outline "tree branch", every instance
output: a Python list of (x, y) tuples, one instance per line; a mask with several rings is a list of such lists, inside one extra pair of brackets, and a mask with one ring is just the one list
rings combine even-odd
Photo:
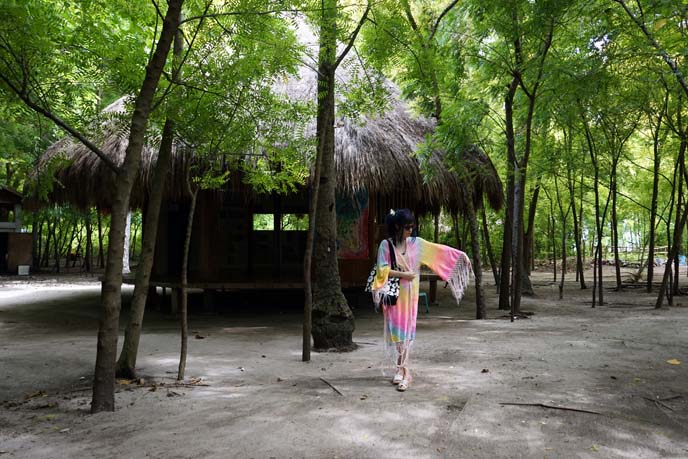
[(1, 73), (0, 77), (11, 90), (29, 107), (33, 110), (49, 119), (66, 132), (78, 140), (101, 159), (111, 170), (117, 174), (120, 172), (119, 167), (99, 148), (78, 131), (69, 125), (55, 114), (35, 103), (28, 95), (25, 90), (16, 87)]
[(458, 4), (458, 0), (453, 0), (442, 12), (437, 19), (431, 30), (430, 34), (428, 38), (428, 42), (432, 42), (433, 38), (437, 31), (440, 23), (443, 18), (451, 11), (452, 8)]
[(346, 47), (335, 61), (334, 66), (335, 70), (339, 66), (348, 53), (352, 47), (355, 41), (357, 36), (366, 20), (367, 16), (370, 11), (371, 7), (370, 3), (368, 2), (366, 9), (361, 18), (356, 28), (350, 36)]
[(620, 4), (631, 19), (641, 30), (666, 63), (671, 69), (685, 93), (688, 95), (688, 85), (682, 73), (675, 62), (660, 45), (649, 31), (644, 23), (631, 12), (624, 0), (613, 0)]
[(180, 26), (188, 22), (200, 20), (208, 18), (216, 18), (229, 16), (246, 15), (268, 15), (282, 13), (300, 13), (307, 10), (285, 9), (274, 9), (276, 10), (256, 11), (238, 11), (204, 14), (187, 18), (180, 22)]

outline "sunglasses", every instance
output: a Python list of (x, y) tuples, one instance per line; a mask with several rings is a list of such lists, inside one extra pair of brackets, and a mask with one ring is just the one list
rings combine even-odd
[(413, 230), (415, 226), (414, 224), (403, 225), (403, 229), (407, 231)]

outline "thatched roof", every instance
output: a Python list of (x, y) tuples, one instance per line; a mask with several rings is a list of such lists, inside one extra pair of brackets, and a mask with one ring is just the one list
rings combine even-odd
[[(402, 192), (406, 198), (415, 201), (407, 204), (421, 211), (435, 213), (444, 208), (451, 212), (461, 212), (465, 207), (458, 176), (447, 169), (439, 152), (435, 152), (431, 160), (434, 172), (431, 181), (424, 181), (418, 162), (413, 153), (433, 127), (430, 120), (412, 117), (403, 103), (397, 100), (385, 114), (362, 121), (341, 118), (335, 131), (335, 164), (339, 191), (345, 193), (352, 193), (359, 189), (366, 189), (372, 194), (391, 195)], [(54, 171), (56, 182), (51, 197), (53, 201), (70, 203), (83, 208), (95, 205), (108, 209), (115, 184), (115, 174), (93, 153), (81, 143), (67, 136), (51, 146), (41, 157), (40, 167), (46, 167), (50, 160), (61, 156), (71, 163)], [(464, 153), (465, 163), (470, 169), (478, 196), (485, 192), (491, 207), (500, 208), (503, 201), (501, 180), (489, 159), (478, 147), (472, 147)], [(118, 117), (106, 117), (99, 146), (117, 165), (122, 163), (128, 142), (127, 130)], [(152, 138), (144, 148), (139, 175), (132, 192), (131, 205), (138, 208), (145, 202), (157, 154), (156, 138)], [(182, 187), (178, 186), (184, 176), (189, 157), (175, 151), (167, 187), (167, 197), (173, 199), (183, 199)], [(125, 99), (120, 99), (105, 109), (105, 113), (123, 113)]]
[[(40, 158), (35, 179), (44, 180), (43, 173), (52, 173), (55, 180), (49, 200), (60, 203), (69, 203), (81, 208), (96, 206), (109, 209), (116, 180), (115, 174), (99, 157), (83, 144), (70, 136), (66, 136), (50, 146)], [(94, 142), (117, 166), (123, 163), (128, 143), (128, 123), (130, 119), (127, 107), (128, 97), (122, 97), (105, 108), (101, 115), (100, 121), (93, 135), (101, 141)], [(146, 200), (153, 175), (154, 167), (158, 152), (159, 138), (155, 135), (149, 135), (143, 150), (141, 166), (132, 191), (131, 206), (139, 209)], [(189, 156), (182, 154), (182, 149), (178, 144), (173, 146), (171, 177), (185, 177), (184, 173)], [(180, 188), (174, 185), (173, 180), (167, 183), (168, 197), (176, 198)]]
[[(423, 213), (438, 213), (442, 207), (453, 213), (461, 211), (465, 206), (457, 175), (446, 168), (440, 152), (435, 152), (430, 160), (434, 171), (432, 180), (424, 179), (417, 160), (413, 154), (433, 128), (433, 120), (413, 116), (393, 85), (387, 82), (386, 87), (390, 96), (387, 110), (380, 114), (362, 115), (357, 119), (337, 116), (335, 134), (335, 162), (338, 191), (350, 194), (360, 189), (385, 196), (403, 194), (407, 205)], [(58, 182), (50, 200), (72, 203), (80, 207), (95, 205), (109, 207), (116, 176), (97, 156), (76, 140), (66, 137), (51, 146), (40, 159), (40, 166), (45, 168), (51, 158), (63, 156), (71, 161), (70, 165), (57, 169), (54, 174)], [(105, 120), (101, 123), (100, 147), (117, 164), (122, 164), (128, 141), (124, 97), (105, 109)], [(473, 164), (472, 175), (479, 178), (474, 185), (475, 190), (486, 192), (493, 207), (500, 208), (502, 200), (501, 182), (488, 157), (477, 148), (471, 148), (466, 156), (467, 162)], [(305, 64), (296, 76), (275, 86), (275, 90), (295, 99), (315, 102), (317, 95), (317, 76), (313, 69)], [(150, 138), (142, 154), (142, 165), (132, 193), (131, 206), (140, 207), (145, 201), (157, 156), (157, 139)], [(181, 183), (191, 154), (173, 153), (173, 164), (167, 183), (167, 197), (174, 199), (183, 198)], [(352, 74), (362, 70), (345, 64), (337, 70), (338, 92), (343, 91)], [(300, 31), (301, 38), (311, 50), (311, 55), (316, 55), (314, 38)], [(236, 192), (238, 180), (235, 175), (231, 189)], [(315, 135), (315, 122), (307, 129)], [(250, 195), (251, 191), (244, 188), (242, 193)]]

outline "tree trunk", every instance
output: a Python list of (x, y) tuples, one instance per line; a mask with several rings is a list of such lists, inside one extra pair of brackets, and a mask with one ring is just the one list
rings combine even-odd
[(38, 213), (34, 213), (34, 221), (32, 225), (32, 271), (37, 271), (40, 266), (40, 260), (41, 248), (42, 242), (41, 237), (43, 222)]
[(483, 238), (484, 238), (487, 255), (491, 266), (496, 287), (499, 288), (500, 280), (500, 275), (496, 263), (493, 250), (491, 244), (489, 232), (487, 224), (485, 208), (483, 206), (482, 211), (482, 224)]
[(96, 207), (96, 211), (98, 228), (98, 264), (99, 268), (103, 268), (104, 266), (105, 259), (103, 243), (102, 217), (102, 213), (100, 207)]
[(584, 272), (584, 268), (582, 255), (584, 251), (584, 247), (581, 246), (581, 229), (579, 225), (578, 215), (576, 209), (575, 197), (576, 187), (570, 169), (567, 170), (567, 181), (570, 199), (570, 207), (572, 211), (573, 222), (574, 240), (576, 255), (576, 281), (580, 281), (580, 289), (586, 289), (587, 287), (585, 283)]
[(614, 158), (612, 162), (612, 166), (610, 178), (610, 188), (612, 199), (611, 217), (612, 237), (612, 241), (614, 254), (614, 258), (616, 281), (616, 291), (620, 291), (622, 287), (621, 270), (619, 252), (618, 227), (617, 208), (617, 169), (620, 152), (618, 154), (614, 154)]
[[(136, 364), (142, 326), (150, 283), (151, 271), (154, 261), (161, 204), (165, 188), (165, 183), (171, 164), (171, 158), (174, 142), (175, 121), (169, 115), (164, 123), (160, 145), (142, 227), (141, 253), (135, 276), (135, 285), (130, 308), (130, 314), (125, 333), (123, 345), (116, 367), (117, 377), (136, 378)], [(181, 31), (177, 29), (173, 46), (174, 64), (173, 73), (180, 79), (180, 68), (183, 49), (183, 39)]]
[(351, 350), (355, 348), (352, 338), (354, 327), (354, 317), (342, 292), (338, 266), (336, 236), (336, 211), (335, 198), (336, 180), (334, 154), (335, 76), (336, 66), (336, 22), (337, 4), (336, 0), (325, 0), (323, 3), (318, 74), (317, 134), (318, 147), (322, 153), (322, 165), (315, 225), (314, 255), (317, 268), (314, 273), (312, 327), (315, 349), (320, 350), (334, 349), (341, 350)]
[(82, 248), (82, 242), (83, 238), (82, 233), (84, 228), (78, 226), (79, 221), (77, 216), (77, 219), (75, 225), (77, 228), (76, 236), (77, 242), (77, 246), (75, 250), (75, 255), (73, 259), (72, 268), (76, 267), (77, 260), (80, 256)]
[(513, 304), (511, 299), (513, 284), (511, 283), (514, 260), (512, 259), (513, 247), (513, 234), (515, 190), (515, 135), (513, 121), (513, 105), (515, 93), (518, 87), (518, 78), (514, 77), (505, 98), (506, 141), (507, 147), (507, 194), (501, 262), (500, 274), (499, 305), (499, 309), (504, 310), (511, 310), (511, 320), (513, 320), (514, 314)]
[(568, 208), (565, 213), (564, 210), (560, 192), (559, 193), (558, 181), (555, 174), (554, 180), (556, 193), (557, 203), (561, 220), (562, 230), (561, 228), (562, 233), (561, 240), (562, 248), (561, 252), (562, 256), (562, 265), (561, 280), (559, 286), (559, 299), (562, 300), (564, 288), (565, 278), (567, 267), (567, 249), (566, 245), (567, 237), (567, 232), (566, 228), (568, 215), (572, 207), (570, 203)]
[(662, 308), (664, 296), (668, 286), (672, 272), (672, 265), (671, 260), (678, 256), (678, 251), (680, 246), (680, 242), (686, 222), (686, 218), (688, 215), (688, 209), (684, 209), (677, 227), (674, 230), (673, 241), (672, 246), (668, 255), (668, 260), (666, 264), (662, 282), (660, 286), (657, 299), (655, 304), (655, 308), (658, 309)]
[(484, 291), (482, 283), (482, 263), (480, 253), (480, 231), (479, 233), (477, 218), (473, 204), (473, 189), (471, 177), (465, 177), (462, 185), (464, 196), (466, 196), (466, 209), (468, 222), (470, 231), (473, 256), (472, 264), (475, 278), (476, 300), (476, 319), (487, 319)]
[(312, 314), (313, 306), (312, 265), (315, 231), (315, 224), (317, 212), (323, 153), (321, 146), (319, 145), (317, 150), (315, 167), (312, 182), (310, 197), (309, 212), (309, 225), (304, 256), (304, 312), (302, 346), (302, 361), (306, 362), (311, 360), (311, 355)]
[(550, 241), (550, 245), (552, 250), (553, 278), (553, 282), (557, 282), (557, 263), (556, 240), (556, 224), (552, 209), (550, 209), (550, 214), (549, 218), (550, 222), (550, 235), (549, 233)]
[(649, 231), (648, 265), (647, 270), (647, 278), (646, 289), (649, 294), (652, 290), (654, 271), (655, 246), (656, 230), (656, 223), (658, 207), (658, 196), (659, 192), (658, 188), (659, 184), (661, 159), (660, 157), (659, 138), (661, 123), (653, 134), (653, 183), (650, 214)]
[(188, 260), (190, 244), (198, 192), (198, 187), (191, 194), (191, 202), (187, 221), (186, 234), (183, 250), (183, 257), (181, 271), (181, 290), (180, 313), (181, 339), (180, 358), (178, 370), (177, 381), (184, 381), (188, 344), (188, 319), (187, 321), (188, 297), (187, 287), (188, 281)]
[(511, 299), (513, 316), (520, 316), (521, 311), (520, 309), (524, 272), (523, 241), (523, 210), (525, 186), (525, 169), (517, 163), (515, 168), (513, 225), (512, 236), (512, 295)]
[(583, 115), (580, 116), (583, 118), (583, 123), (585, 130), (585, 135), (591, 160), (594, 170), (594, 186), (593, 186), (595, 198), (595, 216), (597, 241), (596, 256), (594, 260), (595, 279), (594, 286), (597, 287), (597, 292), (593, 288), (592, 308), (596, 307), (596, 293), (599, 294), (598, 305), (604, 305), (603, 294), (602, 269), (602, 223), (600, 213), (599, 182), (599, 168), (597, 160), (591, 132)]
[(59, 215), (55, 217), (55, 222), (52, 228), (53, 250), (54, 255), (54, 259), (53, 272), (58, 273), (60, 272), (60, 238), (58, 238), (58, 227), (60, 223)]
[(83, 264), (83, 270), (89, 273), (92, 271), (92, 259), (93, 255), (92, 234), (91, 208), (88, 208), (85, 215), (86, 235), (86, 243), (85, 254)]
[(135, 369), (142, 325), (148, 293), (157, 237), (160, 209), (165, 186), (165, 182), (170, 166), (170, 161), (174, 138), (174, 122), (168, 118), (164, 124), (161, 142), (146, 210), (146, 214), (143, 225), (141, 254), (135, 275), (135, 286), (130, 308), (130, 314), (125, 333), (123, 345), (117, 364), (116, 372), (118, 377), (127, 378), (136, 378), (136, 369)]
[(145, 77), (136, 100), (124, 162), (119, 171), (114, 192), (109, 237), (107, 264), (103, 278), (101, 299), (102, 309), (99, 324), (98, 341), (91, 412), (113, 411), (115, 407), (114, 400), (115, 366), (117, 347), (119, 315), (121, 304), (122, 262), (126, 215), (129, 210), (129, 198), (139, 167), (146, 129), (156, 89), (178, 26), (178, 20), (183, 0), (168, 0), (168, 7), (160, 36), (154, 53), (148, 64)]
[[(679, 293), (679, 273), (680, 275), (679, 254), (681, 253), (681, 235), (677, 238), (674, 238), (674, 243), (671, 245), (678, 244), (675, 251), (676, 255), (668, 260), (668, 262), (673, 262), (674, 267), (673, 274), (673, 281), (671, 284), (670, 305), (673, 305), (673, 296), (678, 295)], [(676, 207), (677, 211), (674, 225), (675, 231), (679, 226), (679, 217), (681, 214), (680, 210), (685, 201), (683, 197), (684, 195), (683, 191), (684, 187), (683, 179), (682, 175), (679, 176), (678, 193), (678, 199)], [(688, 211), (684, 205), (684, 213)]]
[[(78, 226), (78, 222), (75, 217), (70, 236), (69, 241), (64, 248), (64, 252), (66, 260), (65, 268), (68, 268), (70, 256), (72, 252), (72, 246), (77, 233)], [(78, 246), (76, 253), (78, 253), (79, 248)], [(76, 260), (75, 260), (71, 267), (73, 267)]]
[(45, 245), (43, 251), (41, 265), (43, 267), (47, 267), (49, 263), (50, 246), (51, 234), (52, 234), (51, 223), (52, 217), (48, 216), (46, 218), (46, 232)]
[(534, 261), (534, 223), (536, 212), (538, 199), (541, 186), (542, 175), (538, 175), (531, 199), (528, 214), (528, 228), (524, 236), (524, 251), (525, 263), (524, 265), (526, 274), (530, 276), (532, 266)]
[(129, 256), (130, 247), (131, 223), (131, 211), (128, 211), (126, 217), (125, 228), (125, 232), (123, 252), (123, 263), (122, 273), (126, 274), (130, 273)]
[(439, 243), (439, 213), (435, 215), (434, 216), (434, 241), (435, 243)]
[(453, 227), (456, 247), (459, 248), (462, 246), (460, 231), (458, 214), (456, 213), (452, 215), (452, 217)]

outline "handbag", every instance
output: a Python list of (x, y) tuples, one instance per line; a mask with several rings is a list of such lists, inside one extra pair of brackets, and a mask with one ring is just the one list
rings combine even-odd
[[(399, 295), (400, 279), (396, 277), (388, 277), (387, 281), (380, 291), (382, 298), (382, 303), (387, 306), (392, 306), (396, 305)], [(366, 292), (372, 292), (372, 286), (377, 274), (377, 262), (372, 268), (369, 275), (365, 289)], [(391, 240), (387, 238), (387, 242), (390, 248), (391, 262), (391, 267), (393, 270), (397, 270), (396, 258), (394, 249)]]

